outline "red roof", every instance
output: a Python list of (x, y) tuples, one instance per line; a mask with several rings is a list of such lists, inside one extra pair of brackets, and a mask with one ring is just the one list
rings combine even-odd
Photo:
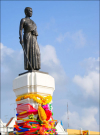
[(10, 124), (14, 117), (12, 117), (6, 125), (6, 127)]

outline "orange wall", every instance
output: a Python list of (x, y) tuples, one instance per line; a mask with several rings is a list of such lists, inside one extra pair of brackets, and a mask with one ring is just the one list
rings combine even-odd
[[(81, 130), (69, 129), (67, 129), (67, 131), (68, 135), (81, 135)], [(90, 131), (90, 135), (100, 135), (100, 132)]]
[(90, 135), (100, 135), (100, 132), (90, 131)]
[(67, 129), (67, 131), (68, 135), (81, 135), (81, 131), (79, 130), (71, 129)]

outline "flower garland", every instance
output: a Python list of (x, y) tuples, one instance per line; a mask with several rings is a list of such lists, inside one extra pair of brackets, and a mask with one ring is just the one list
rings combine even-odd
[(17, 97), (16, 101), (18, 101), (29, 98), (34, 100), (36, 102), (43, 105), (47, 105), (46, 104), (51, 102), (52, 98), (52, 96), (48, 95), (50, 96), (45, 97), (38, 94), (34, 94), (30, 93), (32, 94), (28, 94), (22, 95)]
[[(17, 135), (24, 135), (35, 134), (52, 135), (57, 135), (57, 134), (55, 126), (57, 122), (54, 120), (53, 119), (52, 114), (53, 116), (51, 109), (52, 111), (52, 107), (50, 103), (52, 101), (52, 97), (51, 95), (47, 96), (42, 96), (38, 94), (33, 93), (27, 94), (29, 93), (22, 95), (21, 95), (17, 97), (16, 101), (18, 101), (29, 98), (29, 99), (33, 99), (33, 101), (35, 101), (38, 105), (38, 109), (37, 109), (30, 107), (30, 109), (27, 109), (28, 105), (28, 103), (25, 107), (22, 102), (22, 107), (21, 109), (21, 104), (18, 105), (18, 109), (17, 109), (18, 111), (16, 115), (17, 117), (17, 121), (15, 125), (14, 126), (14, 134)], [(25, 117), (27, 113), (28, 117)]]

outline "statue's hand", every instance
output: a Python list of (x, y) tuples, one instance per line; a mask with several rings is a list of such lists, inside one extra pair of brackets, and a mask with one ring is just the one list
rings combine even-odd
[(20, 44), (22, 45), (23, 44), (23, 40), (21, 38), (20, 40)]

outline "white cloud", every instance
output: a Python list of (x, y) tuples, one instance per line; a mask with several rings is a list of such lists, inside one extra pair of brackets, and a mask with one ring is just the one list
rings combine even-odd
[(7, 73), (7, 71), (9, 75), (13, 70), (13, 74), (14, 74), (16, 70), (16, 72), (19, 71), (20, 73), (20, 68), (22, 71), (22, 68), (21, 68), (23, 64), (23, 54), (22, 50), (18, 51), (12, 50), (14, 49), (9, 48), (6, 46), (4, 46), (1, 42), (1, 71), (3, 74), (3, 75)]
[(58, 58), (57, 59), (56, 51), (54, 47), (50, 45), (42, 46), (40, 44), (41, 56), (41, 60), (42, 66), (41, 64), (42, 72), (44, 69), (45, 72), (49, 72), (49, 74), (53, 76), (57, 85), (59, 86), (60, 85), (66, 84), (67, 80), (67, 78), (66, 74), (63, 69)]
[(81, 47), (83, 47), (85, 45), (86, 41), (86, 40), (82, 31), (83, 30), (80, 30), (75, 33), (73, 34), (72, 35), (71, 37), (74, 42), (76, 42), (76, 46)]
[(61, 34), (57, 39), (56, 37), (56, 42), (57, 40), (60, 44), (61, 43), (65, 40), (68, 39), (72, 42), (74, 42), (70, 44), (75, 44), (76, 47), (82, 47), (86, 44), (86, 40), (84, 35), (82, 31), (83, 30), (80, 30), (74, 33), (66, 32), (65, 34)]
[(90, 72), (89, 74), (84, 76), (85, 77), (78, 76), (80, 75), (75, 75), (74, 79), (72, 80), (81, 88), (82, 88), (84, 95), (90, 96), (89, 95), (93, 96), (98, 97), (99, 91), (99, 74), (96, 72)]
[(67, 122), (67, 118), (69, 114), (69, 128), (75, 129), (79, 129), (82, 128), (82, 130), (88, 130), (95, 131), (99, 131), (99, 125), (97, 123), (95, 116), (98, 112), (98, 109), (96, 107), (93, 107), (89, 108), (85, 108), (81, 110), (82, 112), (82, 113), (80, 116), (79, 113), (74, 111), (72, 112), (69, 111), (67, 116), (67, 111), (62, 117), (63, 122), (66, 126)]
[(82, 67), (86, 68), (84, 69), (88, 71), (86, 72), (89, 72), (94, 71), (99, 72), (99, 64), (100, 60), (99, 56), (96, 60), (96, 58), (88, 57), (90, 58), (86, 59), (81, 63)]
[(81, 89), (79, 90), (82, 90), (83, 94), (88, 97), (89, 96), (90, 96), (94, 97), (98, 99), (99, 97), (98, 98), (99, 90), (99, 58), (95, 59), (96, 58), (87, 58), (89, 59), (85, 59), (82, 65), (84, 65), (87, 71), (87, 74), (83, 76), (83, 77), (79, 75), (75, 75), (73, 79), (74, 83), (76, 83)]
[(5, 56), (8, 56), (13, 57), (14, 50), (13, 50), (10, 48), (8, 48), (1, 43), (0, 42), (1, 55), (1, 60), (3, 60)]
[(15, 103), (15, 98), (16, 100), (15, 94), (14, 94), (12, 86), (13, 86), (13, 80), (17, 77), (19, 73), (23, 72), (23, 54), (22, 50), (18, 51), (12, 50), (14, 49), (9, 48), (6, 46), (4, 46), (1, 42), (1, 104), (2, 102), (1, 107), (1, 116), (4, 122), (5, 119), (4, 118), (5, 115), (8, 115), (9, 119), (13, 116), (13, 115), (10, 109), (11, 108), (10, 104), (13, 103)]
[(41, 52), (42, 56), (41, 57), (41, 61), (44, 65), (48, 65), (48, 66), (52, 67), (53, 64), (59, 65), (59, 61), (57, 57), (56, 52), (54, 47), (50, 45), (45, 45), (47, 46), (41, 46)]
[(57, 38), (56, 39), (59, 43), (63, 42), (66, 38), (70, 38), (70, 34), (71, 33), (67, 32), (64, 34), (59, 34), (61, 35)]

